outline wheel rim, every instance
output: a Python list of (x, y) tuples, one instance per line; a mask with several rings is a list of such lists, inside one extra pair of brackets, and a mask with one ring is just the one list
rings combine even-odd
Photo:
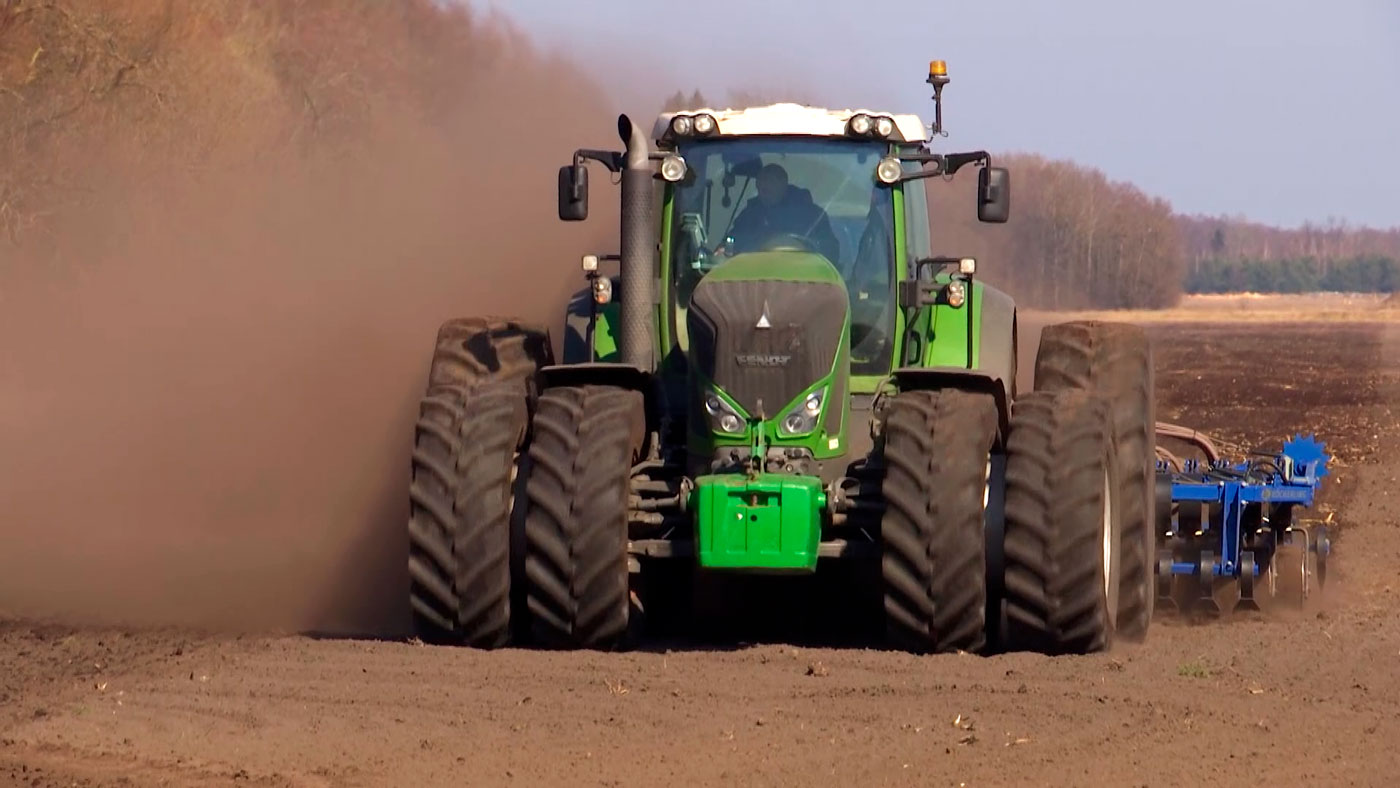
[(989, 504), (990, 498), (990, 491), (991, 487), (990, 480), (992, 472), (992, 462), (989, 456), (985, 466), (984, 475), (984, 488), (982, 502), (982, 509), (985, 512)]
[(1105, 599), (1112, 599), (1112, 594), (1113, 561), (1112, 554), (1112, 490), (1108, 473), (1104, 474), (1103, 506), (1101, 528), (1103, 579)]
[(508, 513), (507, 511), (508, 519), (514, 515), (516, 508), (516, 499), (515, 492), (519, 474), (521, 456), (519, 450), (513, 453), (507, 481), (508, 489), (507, 501)]

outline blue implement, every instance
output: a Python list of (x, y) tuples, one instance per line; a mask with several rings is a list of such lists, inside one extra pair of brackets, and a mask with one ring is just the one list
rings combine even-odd
[(1258, 457), (1242, 462), (1184, 460), (1177, 469), (1165, 460), (1158, 460), (1158, 557), (1156, 571), (1158, 603), (1176, 607), (1172, 581), (1179, 576), (1196, 576), (1200, 594), (1197, 600), (1210, 612), (1223, 612), (1218, 593), (1223, 586), (1238, 585), (1237, 607), (1257, 610), (1256, 581), (1261, 579), (1270, 598), (1279, 595), (1280, 580), (1291, 596), (1306, 598), (1312, 576), (1323, 579), (1330, 545), (1324, 525), (1309, 529), (1294, 523), (1294, 509), (1311, 507), (1323, 478), (1327, 476), (1329, 455), (1313, 436), (1294, 435), (1275, 455)]

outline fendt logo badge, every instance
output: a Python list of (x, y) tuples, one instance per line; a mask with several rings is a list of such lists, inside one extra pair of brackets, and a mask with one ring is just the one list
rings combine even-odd
[(787, 365), (791, 359), (791, 355), (777, 354), (736, 354), (736, 361), (740, 366), (755, 367), (779, 367)]
[[(738, 365), (748, 367), (761, 367), (770, 368), (786, 366), (792, 358), (791, 354), (757, 353), (736, 354), (735, 358)], [(772, 328), (769, 304), (765, 298), (762, 312), (755, 325), (755, 329), (762, 330), (768, 330)]]

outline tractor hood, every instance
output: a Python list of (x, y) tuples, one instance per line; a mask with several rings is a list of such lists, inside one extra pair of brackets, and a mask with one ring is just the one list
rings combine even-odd
[[(691, 366), (699, 376), (725, 393), (750, 419), (777, 419), (814, 385), (833, 376), (839, 361), (845, 361), (849, 319), (849, 297), (840, 275), (825, 257), (810, 252), (754, 252), (737, 256), (712, 269), (696, 286), (686, 315)], [(826, 403), (846, 392), (827, 391)]]

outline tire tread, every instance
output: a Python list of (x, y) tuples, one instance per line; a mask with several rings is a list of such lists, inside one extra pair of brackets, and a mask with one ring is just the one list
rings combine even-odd
[(516, 382), (489, 382), (473, 388), (441, 387), (429, 394), (421, 404), (412, 459), (410, 491), (409, 545), (410, 601), (417, 633), (426, 640), (483, 648), (497, 648), (508, 643), (510, 620), (510, 527), (513, 467), (526, 431), (528, 417), (524, 389)]
[(1138, 641), (1145, 639), (1155, 608), (1154, 578), (1158, 535), (1156, 531), (1154, 369), (1149, 341), (1141, 326), (1097, 321), (1072, 321), (1044, 328), (1035, 369), (1035, 390), (1055, 391), (1076, 388), (1097, 391), (1109, 402), (1119, 461), (1118, 500), (1121, 506), (1124, 533), (1135, 536), (1123, 539), (1117, 627), (1119, 636)]
[(887, 636), (894, 646), (916, 652), (980, 651), (985, 646), (986, 582), (983, 494), (987, 461), (996, 437), (998, 414), (993, 397), (956, 390), (903, 392), (894, 399), (885, 425), (883, 453), (886, 512), (881, 524)]
[(525, 575), (532, 637), (539, 645), (550, 648), (610, 649), (619, 646), (627, 633), (629, 618), (629, 591), (626, 552), (629, 483), (633, 461), (641, 443), (643, 402), (640, 392), (601, 386), (551, 388), (539, 397), (531, 448), (532, 469), (525, 488), (527, 497)]
[(1107, 404), (1085, 390), (1070, 389), (1052, 392), (1035, 391), (1017, 401), (1008, 444), (1005, 540), (1005, 608), (1008, 644), (1014, 649), (1052, 653), (1087, 653), (1102, 650), (1111, 640), (1113, 626), (1106, 602), (1100, 565), (1104, 473), (1112, 457)]

